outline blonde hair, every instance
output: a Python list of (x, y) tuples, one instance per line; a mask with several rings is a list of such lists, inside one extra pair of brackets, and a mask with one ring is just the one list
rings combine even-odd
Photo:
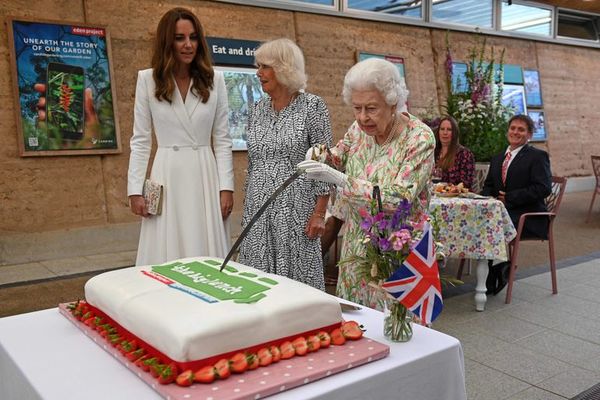
[(396, 105), (402, 109), (407, 100), (409, 92), (396, 66), (390, 62), (379, 58), (369, 58), (358, 63), (349, 69), (345, 76), (342, 94), (345, 103), (350, 105), (353, 90), (378, 90), (384, 98), (387, 104), (391, 106)]
[(262, 44), (255, 52), (255, 60), (257, 64), (263, 64), (272, 67), (275, 72), (277, 80), (291, 92), (295, 92), (304, 89), (306, 86), (307, 78), (305, 72), (305, 65), (303, 53), (299, 47), (292, 41), (284, 38), (269, 41)]

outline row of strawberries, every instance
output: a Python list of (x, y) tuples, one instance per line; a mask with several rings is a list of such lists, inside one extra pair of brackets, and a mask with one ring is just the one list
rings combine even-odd
[(157, 379), (160, 384), (169, 384), (175, 382), (181, 386), (190, 386), (193, 382), (210, 383), (217, 379), (226, 379), (233, 373), (242, 373), (248, 370), (253, 370), (261, 366), (266, 366), (284, 359), (288, 359), (296, 355), (303, 356), (310, 352), (314, 352), (322, 348), (326, 348), (332, 345), (343, 345), (347, 339), (354, 340), (360, 339), (363, 334), (362, 326), (354, 321), (347, 321), (329, 333), (322, 331), (304, 338), (300, 336), (292, 341), (286, 341), (277, 346), (266, 347), (259, 349), (256, 353), (244, 352), (237, 353), (229, 359), (224, 358), (218, 361), (213, 365), (203, 367), (196, 371), (188, 370), (179, 373), (178, 368), (174, 363), (164, 364), (156, 357), (150, 357), (143, 348), (139, 347), (135, 340), (126, 340), (118, 333), (117, 329), (104, 321), (102, 317), (96, 316), (82, 300), (68, 306), (74, 317), (98, 332), (103, 337), (120, 351), (126, 358), (145, 371), (150, 373)]

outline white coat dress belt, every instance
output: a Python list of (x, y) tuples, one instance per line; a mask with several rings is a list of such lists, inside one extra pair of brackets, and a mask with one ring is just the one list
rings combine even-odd
[(180, 145), (162, 146), (158, 146), (158, 148), (168, 149), (172, 149), (174, 151), (178, 151), (181, 149), (188, 149), (197, 150), (201, 147), (205, 146), (209, 146), (210, 145), (193, 144), (191, 145)]

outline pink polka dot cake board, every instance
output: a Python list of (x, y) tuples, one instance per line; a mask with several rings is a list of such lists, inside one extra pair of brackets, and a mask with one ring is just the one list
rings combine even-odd
[(189, 387), (181, 387), (175, 384), (162, 385), (149, 373), (144, 371), (130, 361), (115, 348), (108, 343), (98, 332), (74, 318), (70, 311), (66, 309), (66, 304), (59, 304), (59, 311), (85, 334), (103, 349), (109, 353), (159, 394), (166, 399), (228, 400), (251, 399), (258, 399), (294, 388), (367, 363), (381, 359), (387, 356), (390, 350), (388, 346), (366, 337), (356, 341), (347, 341), (343, 346), (332, 346), (301, 356), (297, 356), (273, 364), (240, 374), (232, 374), (228, 379), (216, 381), (210, 384), (204, 384), (196, 383)]

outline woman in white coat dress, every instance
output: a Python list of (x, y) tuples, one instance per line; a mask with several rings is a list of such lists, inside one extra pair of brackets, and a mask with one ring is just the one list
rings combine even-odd
[[(128, 175), (128, 194), (132, 212), (143, 217), (136, 265), (157, 264), (179, 258), (197, 256), (212, 256), (225, 257), (229, 249), (229, 234), (226, 223), (233, 206), (233, 181), (232, 144), (227, 121), (228, 116), (227, 93), (222, 73), (213, 70), (202, 26), (194, 14), (185, 8), (174, 8), (166, 13), (160, 21), (157, 30), (151, 69), (139, 71), (135, 99), (133, 136), (130, 143), (131, 151)], [(148, 215), (142, 195), (142, 191), (152, 146), (152, 127), (158, 144), (150, 178), (164, 186), (162, 213), (158, 216)]]

